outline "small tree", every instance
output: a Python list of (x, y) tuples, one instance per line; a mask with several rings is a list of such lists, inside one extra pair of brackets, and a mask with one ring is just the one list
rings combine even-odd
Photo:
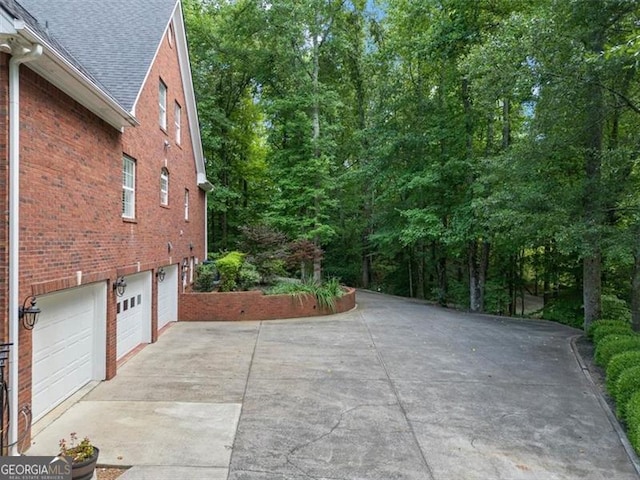
[(244, 238), (239, 243), (241, 250), (249, 252), (247, 260), (254, 264), (260, 276), (263, 283), (267, 283), (271, 281), (278, 275), (283, 275), (285, 271), (284, 267), (288, 249), (288, 240), (285, 234), (267, 225), (254, 225), (252, 226), (244, 226), (240, 228)]
[(313, 277), (313, 266), (315, 260), (322, 259), (323, 253), (322, 249), (313, 242), (307, 239), (298, 239), (290, 244), (289, 247), (288, 266), (292, 269), (300, 268), (301, 277), (303, 280)]

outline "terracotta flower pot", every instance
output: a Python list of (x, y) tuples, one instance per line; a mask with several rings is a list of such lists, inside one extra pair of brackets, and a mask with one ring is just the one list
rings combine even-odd
[(90, 480), (96, 467), (97, 462), (99, 454), (99, 449), (95, 446), (93, 456), (81, 462), (73, 463), (72, 468), (72, 480)]

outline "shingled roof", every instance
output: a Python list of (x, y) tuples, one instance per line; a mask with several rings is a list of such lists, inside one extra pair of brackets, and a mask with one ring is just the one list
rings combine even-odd
[(52, 38), (68, 52), (79, 68), (86, 71), (126, 110), (133, 111), (138, 96), (162, 38), (177, 4), (177, 0), (66, 0), (62, 1), (42, 0), (17, 0), (37, 22), (39, 28)]
[(45, 49), (42, 56), (27, 66), (114, 127), (119, 129), (140, 124), (135, 115), (136, 103), (170, 22), (174, 20), (176, 47), (185, 96), (185, 104), (195, 160), (198, 186), (207, 191), (213, 188), (206, 176), (204, 160), (183, 19), (179, 0), (0, 0), (0, 39), (10, 40), (4, 47), (14, 48), (11, 44), (15, 36), (27, 46), (39, 45)]

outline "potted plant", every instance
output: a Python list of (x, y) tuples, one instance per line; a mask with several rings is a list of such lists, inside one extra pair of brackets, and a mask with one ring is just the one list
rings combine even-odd
[(70, 436), (69, 444), (64, 438), (60, 440), (59, 444), (60, 448), (60, 456), (70, 457), (72, 461), (72, 480), (90, 480), (93, 476), (94, 471), (98, 460), (99, 450), (95, 445), (94, 447), (87, 436), (83, 440), (79, 441), (76, 433), (72, 432)]

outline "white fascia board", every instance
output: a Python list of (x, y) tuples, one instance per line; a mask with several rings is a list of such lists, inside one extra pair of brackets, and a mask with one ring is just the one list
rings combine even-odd
[(139, 121), (90, 79), (69, 62), (54, 48), (29, 27), (23, 27), (17, 31), (18, 35), (29, 43), (37, 43), (43, 46), (44, 54), (38, 61), (30, 63), (28, 67), (64, 92), (96, 115), (115, 128), (121, 130), (126, 127), (139, 125)]
[(207, 180), (204, 157), (200, 132), (200, 128), (191, 72), (187, 41), (182, 10), (181, 1), (178, 0), (173, 17), (175, 43), (177, 48), (179, 62), (184, 92), (189, 128), (196, 165), (198, 185), (203, 191), (209, 191), (213, 189), (213, 185)]
[(24, 28), (24, 23), (20, 21), (15, 19), (10, 15), (2, 9), (0, 9), (0, 34), (11, 36), (17, 34), (16, 26)]

